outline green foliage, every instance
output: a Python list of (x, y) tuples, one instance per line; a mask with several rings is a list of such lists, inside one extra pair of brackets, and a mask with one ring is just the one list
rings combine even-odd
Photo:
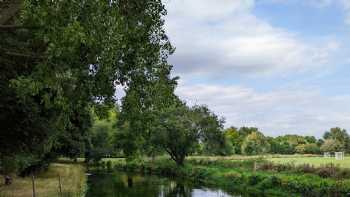
[[(85, 150), (90, 148), (89, 142), (90, 112), (94, 108), (98, 114), (114, 101), (115, 92), (118, 84), (130, 89), (145, 87), (149, 84), (156, 84), (161, 81), (161, 77), (170, 75), (171, 67), (167, 63), (167, 58), (173, 51), (163, 28), (163, 17), (166, 13), (164, 6), (160, 0), (100, 1), (89, 0), (85, 1), (46, 1), (24, 0), (20, 12), (12, 17), (12, 21), (6, 21), (6, 25), (14, 25), (19, 28), (5, 28), (0, 31), (0, 61), (1, 65), (0, 72), (0, 119), (2, 123), (0, 131), (0, 160), (21, 153), (26, 154), (42, 160), (59, 155), (66, 155), (70, 157), (75, 157)], [(102, 134), (97, 134), (94, 141), (99, 141)], [(96, 150), (100, 154), (103, 150)]]
[[(327, 150), (331, 150), (327, 152), (338, 151), (350, 151), (350, 137), (346, 130), (338, 127), (334, 128), (331, 128), (330, 131), (325, 132), (324, 137), (325, 141), (324, 144), (328, 143), (327, 144), (323, 149)], [(326, 141), (328, 140), (333, 140), (333, 141)]]
[(274, 138), (269, 138), (269, 143), (271, 144), (271, 148), (270, 152), (272, 153), (281, 154), (293, 154), (297, 153), (304, 154), (319, 154), (320, 152), (320, 146), (322, 142), (317, 140), (315, 137), (311, 136), (288, 135), (287, 135), (283, 136), (281, 136)]
[(271, 169), (259, 169), (255, 172), (252, 171), (252, 166), (248, 163), (243, 163), (249, 166), (234, 164), (237, 163), (241, 164), (242, 160), (234, 160), (218, 159), (214, 161), (209, 161), (209, 158), (204, 158), (199, 161), (190, 162), (181, 167), (176, 166), (168, 160), (157, 160), (154, 162), (142, 162), (126, 163), (121, 160), (115, 160), (114, 163), (118, 169), (127, 169), (131, 171), (152, 173), (172, 177), (183, 178), (211, 186), (220, 186), (228, 189), (244, 188), (243, 192), (248, 193), (252, 192), (256, 195), (261, 195), (261, 190), (265, 194), (276, 194), (276, 196), (297, 196), (301, 195), (318, 196), (331, 196), (335, 194), (339, 196), (345, 196), (350, 190), (350, 182), (344, 181), (341, 185), (336, 179), (324, 178), (317, 174), (300, 174), (301, 170), (307, 168), (302, 166), (294, 168), (296, 171), (291, 170), (285, 173), (279, 173), (268, 171)]
[(270, 145), (267, 140), (265, 136), (262, 133), (258, 132), (253, 132), (247, 136), (242, 145), (242, 152), (248, 155), (254, 155), (266, 153), (270, 150)]
[(116, 131), (116, 123), (118, 120), (119, 115), (118, 108), (116, 107), (109, 110), (105, 117), (101, 119), (95, 114), (92, 126), (89, 131), (89, 138), (87, 144), (87, 148), (85, 151), (85, 158), (88, 163), (91, 159), (95, 162), (99, 162), (102, 158), (107, 157), (116, 156), (116, 148), (113, 143), (115, 142), (113, 138)]
[(231, 146), (232, 152), (233, 153), (240, 153), (240, 143), (239, 134), (237, 128), (233, 127), (231, 127), (225, 130), (225, 137), (227, 141), (228, 146)]
[(225, 146), (225, 139), (223, 133), (222, 134), (223, 123), (217, 116), (210, 111), (204, 106), (196, 106), (189, 108), (183, 104), (181, 105), (175, 105), (165, 109), (159, 115), (158, 121), (155, 125), (154, 129), (152, 132), (152, 142), (159, 145), (163, 149), (164, 149), (178, 165), (183, 165), (185, 157), (194, 152), (198, 143), (203, 143), (205, 147), (212, 148), (212, 151), (222, 151), (221, 147)]
[(327, 141), (326, 139), (321, 147), (321, 151), (326, 152), (332, 152), (343, 151), (345, 147), (344, 148), (344, 144), (337, 140), (333, 139), (327, 139)]
[(303, 154), (320, 154), (321, 151), (319, 146), (315, 143), (311, 143), (309, 144), (301, 144), (295, 147), (296, 153)]
[(225, 136), (228, 141), (233, 148), (233, 151), (231, 152), (238, 154), (243, 154), (242, 147), (242, 145), (244, 141), (248, 135), (254, 132), (258, 132), (258, 128), (252, 127), (242, 127), (238, 129), (234, 127), (231, 127), (225, 130)]

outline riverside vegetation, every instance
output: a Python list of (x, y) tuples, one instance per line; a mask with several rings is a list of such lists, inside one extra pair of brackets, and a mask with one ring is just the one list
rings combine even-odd
[(161, 158), (154, 160), (142, 160), (127, 162), (123, 159), (104, 159), (101, 163), (101, 167), (107, 170), (116, 170), (127, 171), (181, 178), (209, 186), (218, 187), (223, 188), (228, 191), (238, 191), (245, 194), (275, 196), (347, 196), (350, 191), (350, 169), (340, 168), (334, 165), (330, 164), (323, 166), (315, 167), (310, 164), (301, 165), (272, 163), (266, 160), (259, 158), (253, 158), (211, 157), (192, 157), (186, 160), (186, 164), (181, 167), (177, 166), (167, 158)]

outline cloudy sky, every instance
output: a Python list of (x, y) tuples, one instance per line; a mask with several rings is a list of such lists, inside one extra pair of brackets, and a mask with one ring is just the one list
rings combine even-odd
[(176, 91), (179, 96), (190, 104), (206, 104), (216, 113), (226, 119), (226, 126), (252, 126), (259, 127), (265, 134), (273, 136), (289, 133), (321, 136), (325, 130), (337, 126), (350, 130), (350, 0), (163, 0), (168, 10), (168, 15), (166, 19), (166, 29), (171, 41), (176, 48), (176, 52), (169, 60), (174, 66), (174, 73), (182, 78)]

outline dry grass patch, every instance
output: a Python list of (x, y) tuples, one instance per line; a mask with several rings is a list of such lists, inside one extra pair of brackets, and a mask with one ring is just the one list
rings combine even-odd
[[(62, 196), (69, 197), (75, 197), (82, 196), (86, 186), (86, 178), (84, 166), (77, 164), (66, 164), (56, 163), (50, 165), (48, 171), (38, 174), (35, 179), (36, 195), (40, 197), (59, 197), (59, 175), (61, 176), (62, 192)], [(32, 196), (32, 182), (30, 177), (22, 178), (16, 177), (14, 180), (12, 185), (8, 186), (4, 186), (3, 182), (1, 182), (0, 189), (0, 197), (27, 197)]]

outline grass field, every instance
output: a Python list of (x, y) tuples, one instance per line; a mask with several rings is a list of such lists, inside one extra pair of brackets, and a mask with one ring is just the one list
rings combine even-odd
[[(58, 175), (62, 176), (61, 177), (62, 191), (62, 196), (67, 197), (75, 197), (82, 196), (82, 192), (84, 192), (86, 185), (86, 179), (85, 170), (83, 166), (78, 164), (66, 164), (56, 163), (50, 165), (48, 171), (38, 174), (35, 180), (36, 191), (36, 195), (40, 197), (59, 197), (59, 182)], [(30, 177), (23, 178), (15, 177), (12, 185), (8, 186), (4, 186), (2, 178), (0, 184), (0, 197), (28, 197), (32, 196), (32, 182)]]
[(280, 158), (270, 158), (267, 160), (277, 163), (285, 164), (288, 163), (294, 163), (295, 165), (310, 164), (318, 167), (321, 166), (326, 165), (331, 163), (342, 168), (350, 168), (350, 157), (345, 157), (345, 159), (343, 160), (337, 160), (333, 157), (334, 158), (315, 157), (282, 157)]
[[(344, 160), (337, 160), (333, 157), (334, 158), (325, 158), (321, 156), (309, 155), (278, 155), (248, 156), (236, 155), (234, 156), (212, 156), (214, 157), (208, 156), (192, 156), (187, 158), (187, 160), (199, 159), (210, 160), (245, 160), (262, 158), (262, 159), (274, 162), (275, 163), (284, 164), (288, 164), (288, 163), (297, 165), (308, 164), (312, 165), (316, 167), (320, 167), (329, 164), (333, 164), (342, 168), (350, 168), (350, 156), (346, 156)], [(122, 160), (124, 159), (112, 158), (107, 158), (102, 160), (106, 162), (109, 161), (115, 161)], [(160, 158), (169, 158), (165, 156), (163, 157), (157, 157)], [(144, 158), (145, 160), (149, 160), (148, 158)]]
[[(274, 155), (252, 156), (236, 155), (234, 156), (216, 156), (212, 157), (208, 156), (192, 156), (187, 158), (187, 160), (200, 159), (213, 161), (214, 160), (245, 160), (262, 158), (262, 159), (274, 162), (274, 163), (285, 164), (293, 164), (297, 165), (308, 164), (312, 165), (316, 167), (320, 167), (329, 164), (333, 164), (342, 168), (350, 168), (350, 156), (346, 156), (344, 160), (336, 160), (334, 157), (330, 158), (324, 158), (323, 156), (307, 155)], [(109, 161), (117, 161), (122, 160), (124, 159), (110, 158), (107, 158), (102, 160), (106, 162)], [(160, 158), (169, 158), (165, 156), (163, 157), (157, 157)], [(144, 158), (145, 161), (149, 160), (149, 158)]]

